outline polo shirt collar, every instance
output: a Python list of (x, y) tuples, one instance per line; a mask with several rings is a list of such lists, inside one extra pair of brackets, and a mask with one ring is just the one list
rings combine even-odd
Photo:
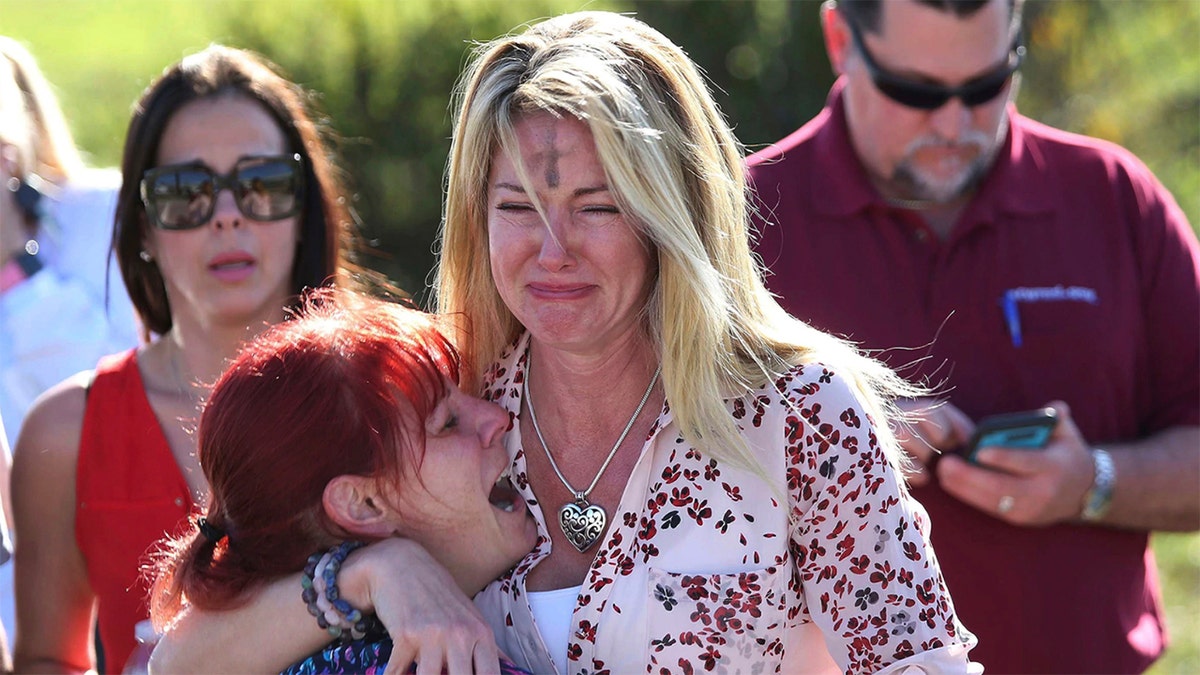
[(868, 177), (852, 146), (845, 117), (845, 106), (843, 94), (844, 80), (839, 78), (830, 90), (825, 108), (821, 114), (828, 116), (827, 123), (821, 127), (815, 138), (816, 160), (822, 164), (821, 169), (814, 172), (816, 178), (811, 183), (811, 202), (821, 215), (838, 217), (850, 216), (882, 201), (877, 191), (870, 182)]
[(1047, 165), (1039, 147), (1028, 143), (1026, 125), (1029, 121), (1020, 115), (1013, 103), (1008, 104), (1008, 130), (994, 163), (973, 201), (984, 207), (980, 212), (1023, 214), (1043, 213), (1054, 209), (1056, 202), (1051, 191), (1052, 182), (1046, 179)]
[[(811, 183), (811, 202), (821, 215), (836, 217), (850, 216), (872, 207), (891, 208), (871, 183), (865, 169), (853, 149), (845, 117), (844, 80), (839, 78), (831, 88), (823, 115), (829, 118), (815, 137), (816, 156), (823, 166)], [(978, 215), (1000, 212), (1023, 214), (1043, 212), (1053, 210), (1054, 200), (1049, 190), (1050, 183), (1042, 178), (1046, 169), (1043, 156), (1037, 148), (1027, 145), (1022, 118), (1014, 105), (1010, 103), (1008, 129), (993, 165), (972, 202), (970, 210)]]

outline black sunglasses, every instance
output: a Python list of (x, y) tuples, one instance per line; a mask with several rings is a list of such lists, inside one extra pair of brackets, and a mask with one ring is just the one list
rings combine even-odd
[(1021, 65), (1026, 51), (1021, 42), (1021, 33), (1017, 33), (1011, 46), (1007, 63), (995, 70), (957, 87), (952, 87), (913, 80), (896, 75), (882, 68), (866, 48), (858, 27), (851, 21), (847, 21), (855, 46), (863, 58), (863, 62), (875, 86), (890, 99), (905, 106), (925, 110), (936, 110), (952, 98), (957, 96), (967, 107), (974, 107), (995, 99), (1004, 89), (1013, 75)]
[(219, 175), (201, 162), (156, 167), (145, 171), (140, 187), (141, 198), (148, 214), (159, 228), (169, 230), (185, 230), (200, 227), (212, 218), (219, 192), (225, 188), (232, 191), (239, 211), (248, 218), (259, 221), (275, 221), (295, 215), (301, 207), (304, 183), (303, 161), (299, 153), (290, 155), (240, 158), (230, 173)]

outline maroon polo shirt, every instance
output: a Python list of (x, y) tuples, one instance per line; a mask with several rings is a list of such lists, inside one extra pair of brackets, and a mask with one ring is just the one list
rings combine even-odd
[[(822, 329), (845, 336), (889, 363), (907, 378), (932, 385), (972, 418), (1039, 407), (1054, 399), (1066, 400), (1085, 439), (1094, 445), (1139, 439), (1168, 427), (1200, 423), (1200, 247), (1179, 206), (1140, 161), (1116, 145), (1051, 129), (1010, 111), (1011, 125), (994, 165), (947, 239), (941, 241), (914, 212), (888, 206), (875, 191), (849, 143), (839, 82), (819, 116), (782, 141), (748, 158), (762, 215), (757, 249), (770, 271), (766, 283), (788, 311)], [(1165, 640), (1156, 573), (1147, 533), (1088, 526), (1014, 527), (963, 504), (935, 485), (913, 491), (931, 513), (933, 543), (962, 622), (981, 639), (973, 655), (990, 673), (1073, 673), (1138, 672), (1160, 654)]]

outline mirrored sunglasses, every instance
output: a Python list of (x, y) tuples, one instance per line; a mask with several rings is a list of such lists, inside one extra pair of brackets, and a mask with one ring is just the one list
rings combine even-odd
[(185, 230), (200, 227), (212, 218), (220, 190), (230, 189), (238, 209), (247, 218), (259, 221), (275, 221), (295, 215), (302, 206), (304, 182), (303, 160), (299, 154), (277, 156), (247, 157), (240, 159), (229, 173), (221, 175), (199, 162), (158, 167), (145, 171), (140, 187), (142, 201), (151, 220), (160, 228), (170, 230)]
[(1019, 68), (1026, 52), (1019, 33), (1015, 36), (1011, 46), (1007, 63), (996, 69), (960, 86), (952, 87), (909, 79), (890, 72), (879, 65), (866, 47), (858, 27), (852, 21), (847, 21), (856, 48), (862, 56), (864, 64), (876, 88), (893, 101), (909, 107), (925, 110), (937, 110), (952, 98), (957, 97), (968, 107), (974, 107), (993, 100), (1002, 93), (1013, 75)]

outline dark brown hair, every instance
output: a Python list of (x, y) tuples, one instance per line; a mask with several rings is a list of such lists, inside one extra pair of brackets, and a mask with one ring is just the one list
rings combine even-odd
[[(863, 32), (878, 33), (882, 30), (881, 22), (883, 0), (837, 0), (836, 7), (846, 20)], [(988, 4), (992, 0), (913, 0), (916, 2), (944, 12), (949, 12), (960, 18), (970, 16)], [(1007, 0), (1012, 23), (1019, 24), (1022, 0)]]
[(358, 240), (340, 172), (322, 126), (304, 89), (282, 76), (271, 62), (251, 52), (215, 44), (172, 65), (143, 94), (136, 104), (126, 137), (122, 163), (122, 184), (117, 201), (112, 244), (128, 293), (146, 329), (161, 335), (170, 329), (173, 323), (162, 276), (156, 262), (139, 259), (148, 222), (138, 188), (144, 172), (155, 166), (161, 136), (174, 114), (191, 101), (233, 95), (255, 101), (274, 118), (286, 138), (289, 151), (303, 156), (307, 190), (299, 219), (300, 233), (292, 276), (292, 290), (297, 300), (304, 288), (355, 282), (350, 256), (357, 247)]

